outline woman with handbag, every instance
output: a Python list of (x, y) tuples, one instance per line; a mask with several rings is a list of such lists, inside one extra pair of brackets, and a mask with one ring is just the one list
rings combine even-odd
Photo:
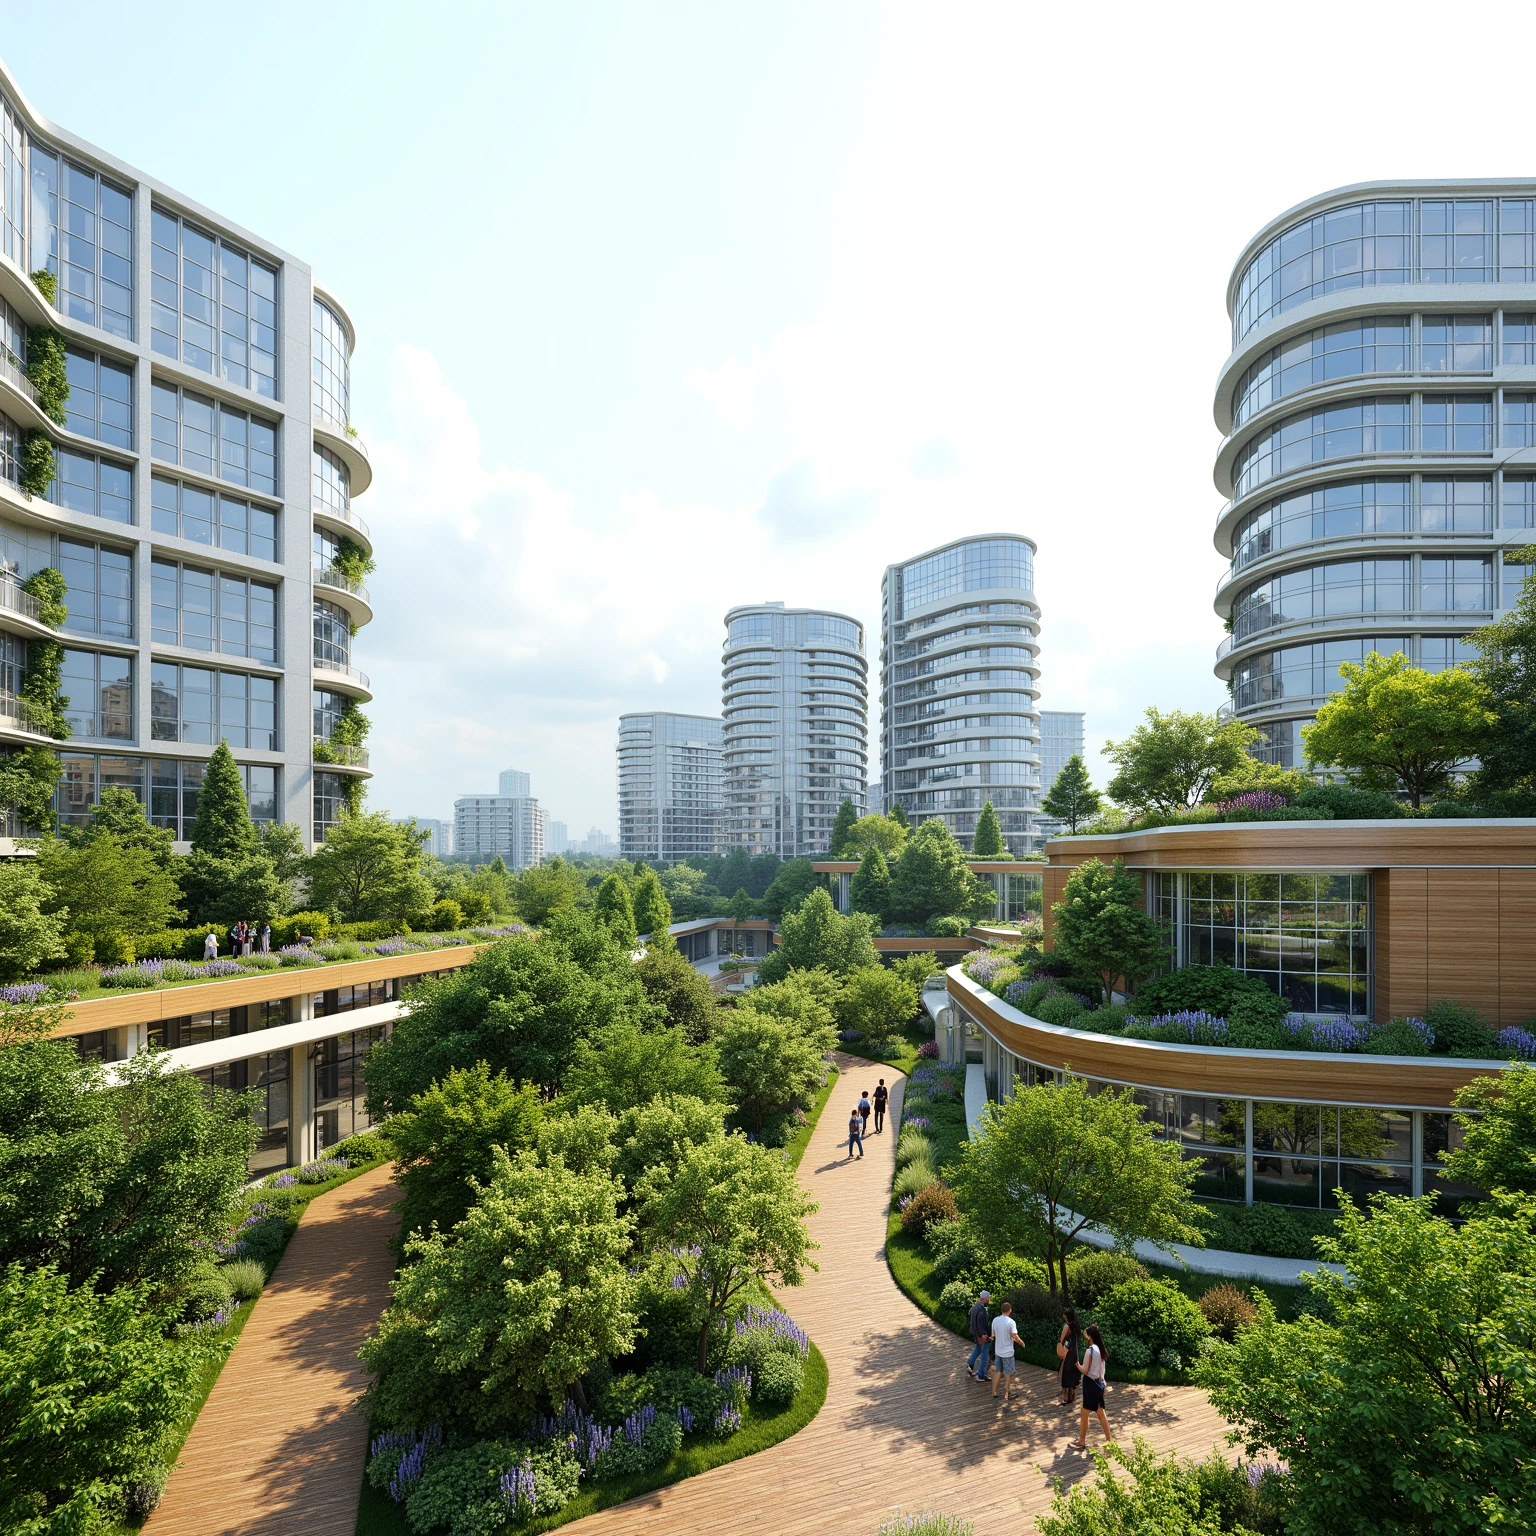
[(1081, 1341), (1081, 1328), (1074, 1309), (1069, 1304), (1063, 1308), (1063, 1326), (1056, 1348), (1057, 1355), (1061, 1362), (1059, 1374), (1060, 1393), (1059, 1401), (1062, 1405), (1071, 1406), (1074, 1402), (1079, 1376), (1078, 1360)]
[(1083, 1401), (1080, 1411), (1080, 1427), (1078, 1439), (1072, 1443), (1075, 1449), (1087, 1450), (1087, 1437), (1091, 1415), (1096, 1415), (1109, 1446), (1114, 1444), (1104, 1411), (1106, 1352), (1101, 1332), (1095, 1324), (1089, 1324), (1085, 1331), (1090, 1344), (1081, 1364)]

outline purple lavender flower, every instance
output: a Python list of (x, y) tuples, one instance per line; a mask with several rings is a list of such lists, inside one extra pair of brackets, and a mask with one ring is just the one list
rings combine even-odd
[[(187, 966), (183, 967), (191, 977), (214, 978), (248, 974), (247, 969), (233, 960), (225, 959), (214, 959), (195, 966)], [(182, 979), (176, 976), (166, 979)], [(165, 962), (166, 966), (175, 962)]]
[(525, 1455), (523, 1462), (500, 1478), (500, 1487), (509, 1507), (517, 1513), (520, 1518), (527, 1518), (537, 1513), (538, 1504), (537, 1491), (537, 1480), (529, 1458)]
[(302, 1166), (297, 1175), (299, 1182), (307, 1184), (324, 1182), (349, 1168), (349, 1163), (345, 1158), (333, 1157), (313, 1161)]
[(1366, 1031), (1345, 1018), (1331, 1018), (1313, 1023), (1311, 1027), (1311, 1041), (1313, 1049), (1337, 1052), (1360, 1051), (1366, 1042)]
[(298, 1183), (298, 1176), (291, 1172), (283, 1172), (272, 1177), (267, 1181), (268, 1187), (277, 1188), (290, 1187)]
[(713, 1421), (712, 1428), (716, 1434), (727, 1435), (739, 1430), (741, 1426), (741, 1415), (739, 1410), (727, 1404), (722, 1406), (717, 1412)]
[(1238, 810), (1265, 811), (1284, 808), (1287, 802), (1283, 796), (1272, 791), (1261, 790), (1244, 793), (1223, 801), (1208, 803), (1201, 809), (1219, 812), (1229, 812)]
[(1536, 1035), (1519, 1026), (1509, 1026), (1499, 1032), (1497, 1038), (1498, 1047), (1509, 1056), (1527, 1061), (1536, 1061)]
[(685, 1404), (679, 1404), (676, 1410), (676, 1418), (684, 1434), (693, 1433), (695, 1419), (691, 1409)]
[(937, 1059), (939, 1049), (936, 1041), (926, 1041), (919, 1046), (917, 1054), (920, 1059)]
[(918, 1115), (903, 1115), (902, 1129), (910, 1128), (925, 1132), (931, 1128), (931, 1119), (927, 1117)]
[(49, 992), (48, 984), (39, 982), (0, 987), (0, 1003), (11, 1005), (20, 1005), (40, 1002)]

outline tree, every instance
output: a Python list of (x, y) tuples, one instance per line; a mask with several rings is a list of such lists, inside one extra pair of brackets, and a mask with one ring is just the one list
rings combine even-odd
[(749, 895), (745, 888), (738, 888), (728, 904), (728, 915), (738, 924), (746, 921), (754, 915), (755, 899)]
[(864, 852), (861, 862), (850, 883), (850, 902), (854, 911), (868, 913), (883, 920), (891, 902), (891, 879), (886, 859), (879, 845), (875, 843)]
[(428, 834), (409, 825), (397, 825), (383, 812), (368, 814), (344, 814), (328, 830), (325, 841), (308, 862), (312, 901), (316, 907), (336, 913), (342, 921), (353, 922), (385, 918), (404, 920), (427, 913), (433, 902), (433, 890), (421, 867), (421, 847)]
[(0, 981), (12, 981), (32, 974), (49, 961), (65, 956), (63, 935), (68, 915), (65, 911), (43, 911), (53, 905), (53, 889), (40, 878), (34, 859), (0, 859)]
[(557, 1090), (579, 1040), (617, 1020), (626, 1019), (643, 1026), (655, 1016), (627, 954), (589, 917), (570, 915), (576, 931), (550, 932), (538, 939), (514, 937), (491, 946), (471, 964), (440, 979), (422, 983), (411, 995), (411, 1012), (398, 1021), (390, 1038), (375, 1045), (363, 1065), (371, 1112), (377, 1119), (406, 1107), (409, 1101), (455, 1067), (466, 1068), (484, 1060), (492, 1071)]
[(673, 919), (670, 907), (660, 882), (654, 870), (646, 868), (637, 880), (633, 895), (633, 917), (637, 935), (647, 935), (649, 947), (664, 946), (671, 943), (669, 927)]
[(113, 838), (119, 846), (147, 853), (159, 868), (170, 871), (174, 861), (173, 834), (170, 829), (151, 825), (137, 795), (123, 787), (109, 787), (102, 790), (86, 826), (65, 831), (64, 840), (74, 847), (86, 846), (103, 837)]
[(718, 893), (702, 872), (685, 864), (675, 864), (660, 873), (660, 883), (671, 909), (673, 921), (689, 921), (712, 915), (719, 897)]
[(487, 1181), (493, 1173), (495, 1148), (514, 1153), (535, 1146), (543, 1116), (540, 1095), (534, 1085), (519, 1085), (480, 1062), (466, 1069), (454, 1069), (411, 1101), (408, 1107), (385, 1123), (384, 1133), (398, 1164), (396, 1180), (403, 1192), (400, 1217), (402, 1238), (425, 1232), (435, 1226), (446, 1233), (465, 1217), (473, 1198), (470, 1180)]
[(823, 968), (793, 970), (780, 982), (755, 985), (743, 1005), (758, 1012), (793, 1022), (810, 1044), (822, 1055), (834, 1048), (836, 1041), (835, 1023), (843, 992), (843, 981)]
[(182, 916), (176, 879), (150, 847), (124, 842), (114, 833), (99, 830), (77, 842), (46, 838), (39, 847), (38, 863), (44, 880), (53, 890), (48, 904), (55, 913), (67, 913), (69, 929), (97, 938), (109, 934), (135, 935), (161, 932)]
[(359, 1353), (374, 1379), (368, 1394), (370, 1419), (391, 1428), (410, 1429), (433, 1421), (451, 1432), (520, 1432), (540, 1407), (562, 1408), (569, 1393), (585, 1404), (579, 1380), (596, 1362), (628, 1354), (636, 1341), (636, 1282), (627, 1271), (633, 1221), (617, 1212), (622, 1186), (602, 1170), (573, 1173), (557, 1158), (544, 1166), (527, 1150), (512, 1156), (496, 1148), (493, 1173), (452, 1235), (436, 1232), (406, 1241), (406, 1264), (394, 1283), (391, 1307)]
[(632, 950), (637, 942), (635, 919), (628, 886), (616, 871), (604, 877), (596, 899), (596, 910), (599, 920), (607, 926), (619, 942)]
[(1206, 792), (1206, 803), (1226, 801), (1249, 793), (1264, 792), (1280, 795), (1289, 803), (1305, 792), (1316, 787), (1315, 780), (1303, 772), (1260, 761), (1247, 755), (1233, 771), (1216, 775)]
[(159, 1288), (173, 1287), (200, 1262), (199, 1251), (222, 1238), (229, 1208), (248, 1177), (247, 1161), (256, 1144), (249, 1096), (207, 1087), (188, 1073), (170, 1071), (161, 1052), (144, 1053), (119, 1066), (120, 1083), (108, 1087), (101, 1065), (81, 1061), (70, 1041), (33, 1039), (0, 1050), (0, 1264), (54, 1265), (76, 1285), (94, 1282), (100, 1290), (145, 1279)]
[(1106, 1230), (1125, 1246), (1143, 1239), (1162, 1246), (1176, 1242), (1202, 1244), (1189, 1192), (1197, 1171), (1175, 1144), (1154, 1137), (1130, 1089), (1092, 1092), (1084, 1079), (1070, 1075), (1060, 1084), (1043, 1083), (1015, 1093), (1006, 1103), (988, 1105), (981, 1134), (964, 1144), (951, 1184), (966, 1219), (1000, 1251), (1019, 1249), (1044, 1256), (1053, 1292), (1059, 1275), (1064, 1294), (1068, 1288), (1066, 1256), (1080, 1233), (1092, 1225)]
[(812, 861), (807, 858), (787, 860), (777, 872), (762, 898), (761, 909), (768, 915), (776, 919), (781, 919), (798, 909), (813, 892), (826, 889), (823, 880), (814, 870)]
[(652, 1169), (676, 1170), (690, 1146), (720, 1139), (725, 1135), (722, 1105), (670, 1093), (629, 1109), (620, 1117), (614, 1138), (617, 1152), (615, 1169), (629, 1191), (634, 1192), (645, 1174)]
[(838, 859), (852, 856), (846, 850), (848, 838), (858, 818), (856, 807), (850, 799), (844, 799), (839, 806), (830, 838), (829, 857)]
[(737, 1117), (758, 1136), (778, 1125), (793, 1110), (809, 1102), (823, 1078), (825, 1049), (793, 1019), (772, 1015), (743, 1004), (731, 1009), (716, 1038), (720, 1071), (737, 1106)]
[(968, 869), (963, 851), (944, 822), (934, 819), (923, 822), (910, 836), (892, 876), (890, 916), (894, 921), (924, 925), (930, 917), (950, 915), (980, 917), (991, 911), (995, 904), (995, 892)]
[(984, 804), (978, 818), (973, 836), (972, 857), (979, 859), (997, 859), (1010, 857), (993, 803), (989, 799)]
[(259, 853), (269, 863), (278, 879), (290, 884), (305, 873), (307, 857), (301, 828), (296, 823), (275, 821), (256, 824), (257, 845)]
[(934, 951), (915, 951), (893, 961), (889, 968), (908, 982), (920, 996), (928, 979), (941, 973)]
[(887, 814), (888, 818), (903, 828), (910, 831), (910, 822), (903, 803), (898, 799), (892, 805)]
[(676, 1167), (653, 1171), (640, 1182), (641, 1222), (648, 1246), (660, 1270), (681, 1276), (699, 1322), (697, 1368), (705, 1372), (711, 1331), (745, 1292), (771, 1281), (783, 1287), (801, 1284), (812, 1248), (805, 1221), (818, 1207), (801, 1192), (793, 1168), (780, 1156), (737, 1135), (688, 1146)]
[(1447, 787), (1456, 764), (1479, 754), (1496, 719), (1485, 685), (1470, 670), (1456, 667), (1434, 674), (1411, 666), (1401, 652), (1385, 658), (1372, 651), (1361, 664), (1344, 662), (1339, 668), (1346, 685), (1319, 710), (1315, 724), (1303, 728), (1304, 747), (1311, 763), (1354, 771), (1364, 788), (1399, 788), (1414, 806)]
[(898, 858), (911, 829), (888, 816), (869, 815), (859, 819), (851, 829), (844, 844), (843, 858), (861, 858), (871, 848), (878, 847), (888, 861)]
[(838, 1018), (844, 1027), (857, 1030), (870, 1045), (879, 1048), (918, 1011), (919, 999), (917, 989), (902, 975), (882, 965), (857, 970), (846, 980), (840, 1000)]
[(1536, 1289), (1536, 1198), (1506, 1195), (1476, 1209), (1461, 1227), (1432, 1214), (1433, 1198), (1373, 1197), (1370, 1214), (1345, 1199), (1334, 1236), (1317, 1242), (1320, 1255), (1345, 1267), (1344, 1278), (1326, 1270), (1306, 1278), (1322, 1311), (1282, 1324), (1266, 1298), (1256, 1321), (1200, 1359), (1196, 1374), (1217, 1409), (1234, 1423), (1250, 1452), (1283, 1459), (1291, 1505), (1285, 1529), (1295, 1536), (1374, 1536), (1381, 1532), (1466, 1533), (1530, 1529), (1531, 1468), (1536, 1464), (1536, 1404), (1529, 1390), (1536, 1364), (1532, 1340)]
[(1461, 1145), (1441, 1158), (1447, 1177), (1487, 1191), (1499, 1190), (1536, 1195), (1536, 1067), (1521, 1062), (1497, 1077), (1477, 1077), (1458, 1092), (1453, 1102), (1463, 1113), (1454, 1117), (1462, 1132)]
[(179, 877), (189, 915), (197, 924), (271, 921), (288, 910), (292, 898), (290, 884), (279, 877), (266, 857), (259, 852), (225, 859), (195, 851), (180, 864)]
[(130, 1484), (153, 1482), (160, 1473), (166, 1447), (193, 1404), (199, 1375), (217, 1361), (217, 1351), (189, 1340), (166, 1344), (173, 1315), (154, 1306), (148, 1285), (126, 1286), (101, 1294), (86, 1286), (70, 1286), (67, 1276), (50, 1267), (32, 1269), (13, 1263), (0, 1274), (0, 1485), (0, 1528), (29, 1536), (116, 1528)]
[(1042, 809), (1046, 815), (1066, 824), (1070, 835), (1076, 835), (1080, 824), (1095, 815), (1101, 807), (1102, 797), (1093, 787), (1087, 770), (1080, 755), (1074, 753), (1058, 772), (1050, 790), (1042, 802)]
[(842, 916), (835, 911), (829, 894), (822, 888), (811, 893), (796, 911), (786, 914), (780, 926), (780, 945), (759, 965), (759, 980), (771, 982), (782, 980), (790, 970), (820, 968), (843, 976), (860, 967), (879, 963), (873, 943), (874, 920), (862, 912)]
[(675, 945), (649, 949), (634, 969), (648, 999), (659, 1008), (666, 1024), (680, 1029), (688, 1042), (696, 1045), (705, 1043), (712, 1035), (719, 1008), (708, 981), (684, 958)]
[(222, 739), (209, 759), (198, 796), (198, 811), (192, 838), (193, 851), (221, 860), (237, 860), (257, 852), (257, 841), (243, 781), (227, 742)]
[[(1466, 638), (1479, 654), (1466, 668), (1484, 685), (1486, 702), (1496, 718), (1479, 751), (1480, 765), (1467, 786), (1470, 801), (1521, 816), (1536, 814), (1536, 577), (1527, 575), (1515, 606), (1494, 623), (1474, 630)], [(1536, 567), (1536, 546), (1505, 550), (1505, 562)]]
[[(511, 886), (510, 899), (525, 922), (541, 927), (558, 910), (587, 904), (586, 884), (578, 871), (564, 859), (557, 856), (541, 865), (530, 867), (520, 872)], [(493, 901), (491, 910), (498, 910)]]
[(1165, 714), (1154, 707), (1147, 708), (1144, 721), (1121, 743), (1106, 742), (1105, 752), (1120, 768), (1107, 787), (1110, 798), (1136, 811), (1167, 814), (1197, 806), (1203, 800), (1213, 779), (1238, 768), (1249, 744), (1259, 738), (1257, 731), (1237, 720), (1221, 722), (1216, 715), (1175, 710)]
[(1118, 860), (1110, 867), (1091, 857), (1073, 871), (1066, 884), (1062, 900), (1051, 907), (1055, 920), (1055, 948), (1082, 974), (1099, 976), (1103, 986), (1105, 1003), (1111, 1002), (1116, 981), (1123, 979), (1129, 988), (1168, 961), (1168, 939), (1163, 929), (1146, 914), (1140, 880)]
[(595, 1104), (617, 1114), (670, 1091), (708, 1102), (724, 1102), (726, 1094), (712, 1045), (690, 1046), (678, 1028), (641, 1029), (630, 1021), (616, 1021), (586, 1040), (579, 1040), (563, 1080), (562, 1104), (572, 1105)]

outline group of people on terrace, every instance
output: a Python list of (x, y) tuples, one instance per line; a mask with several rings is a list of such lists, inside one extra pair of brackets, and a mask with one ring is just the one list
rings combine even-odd
[(889, 1093), (883, 1077), (879, 1080), (872, 1099), (868, 1090), (863, 1091), (857, 1104), (851, 1112), (848, 1123), (848, 1160), (852, 1159), (856, 1150), (859, 1158), (864, 1157), (863, 1142), (871, 1115), (875, 1118), (874, 1134), (882, 1133), (889, 1100)]
[[(254, 953), (267, 954), (271, 953), (271, 940), (272, 932), (270, 923), (264, 921), (259, 928), (243, 919), (234, 924), (230, 930), (231, 955), (236, 958), (249, 956)], [(218, 958), (218, 939), (216, 930), (210, 928), (204, 939), (204, 961)]]

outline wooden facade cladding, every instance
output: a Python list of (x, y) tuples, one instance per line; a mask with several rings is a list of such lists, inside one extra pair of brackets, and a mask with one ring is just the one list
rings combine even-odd
[(948, 994), (1008, 1051), (1041, 1065), (1119, 1083), (1210, 1096), (1421, 1109), (1449, 1109), (1456, 1092), (1474, 1078), (1506, 1069), (1507, 1063), (1299, 1052), (1263, 1052), (1129, 1040), (1049, 1025), (1024, 1014), (973, 983), (955, 968), (947, 973)]
[(1115, 835), (1056, 838), (1048, 842), (1044, 890), (1045, 943), (1053, 941), (1053, 903), (1060, 901), (1072, 870), (1090, 856), (1109, 862), (1118, 859), (1144, 876), (1153, 871), (1285, 872), (1368, 872), (1372, 873), (1374, 1016), (1420, 1015), (1435, 1002), (1448, 999), (1474, 1008), (1498, 1028), (1536, 1018), (1536, 819), (1468, 820), (1431, 818), (1359, 822), (1234, 823), (1168, 827)]
[(477, 944), (348, 962), (336, 962), (317, 968), (288, 967), (225, 980), (173, 987), (127, 991), (120, 995), (70, 1003), (66, 1022), (50, 1033), (57, 1037), (154, 1022), (222, 1008), (229, 1008), (375, 981), (458, 968), (471, 963), (487, 946)]

